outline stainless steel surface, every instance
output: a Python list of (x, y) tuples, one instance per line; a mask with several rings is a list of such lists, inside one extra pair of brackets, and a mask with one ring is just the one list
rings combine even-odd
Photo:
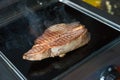
[[(97, 13), (96, 10), (98, 9), (94, 9), (91, 11), (90, 9), (86, 9), (88, 8), (84, 6), (84, 7), (81, 5), (79, 4), (83, 2), (79, 2), (82, 0), (74, 0), (76, 1), (72, 0), (59, 0), (59, 1), (68, 5), (81, 12), (99, 21), (113, 28), (114, 29), (118, 30), (119, 32), (120, 30), (120, 23), (113, 22), (115, 21), (111, 19), (107, 19), (108, 14), (107, 16), (103, 15), (105, 16), (101, 15), (103, 16), (99, 15), (102, 14), (102, 10), (101, 12), (98, 10), (100, 13)], [(92, 8), (92, 7), (91, 6), (91, 8)], [(105, 13), (104, 12), (104, 14), (105, 14)], [(105, 17), (106, 17), (106, 18), (105, 19)]]
[(0, 56), (0, 80), (15, 80), (16, 78), (10, 71), (8, 67), (7, 66), (7, 65), (1, 58)]
[(99, 80), (100, 76), (101, 69), (102, 69), (107, 66), (111, 64), (113, 64), (120, 65), (120, 43), (118, 44), (109, 50), (106, 51), (100, 54), (89, 60), (85, 63), (79, 66), (77, 69), (70, 73), (61, 80), (74, 80), (72, 79), (79, 80)]
[(20, 0), (0, 0), (0, 9), (7, 7), (19, 1)]
[[(88, 60), (87, 57), (91, 55), (95, 52), (97, 53), (95, 54), (100, 54), (99, 50), (103, 52), (106, 48), (107, 49), (116, 43), (118, 43), (117, 42), (113, 40), (117, 40), (118, 42), (119, 33), (120, 35), (119, 31), (113, 29), (107, 25), (104, 24), (82, 13), (74, 9), (74, 6), (72, 6), (73, 8), (69, 7), (66, 5), (62, 3), (55, 3), (57, 4), (49, 5), (49, 6), (39, 10), (35, 11), (32, 11), (36, 14), (40, 16), (38, 16), (40, 19), (40, 23), (36, 24), (31, 24), (30, 20), (31, 21), (35, 22), (35, 19), (31, 18), (31, 15), (29, 19), (25, 16), (13, 21), (13, 20), (9, 23), (0, 28), (0, 49), (9, 60), (7, 62), (11, 61), (17, 69), (16, 69), (12, 70), (15, 71), (18, 69), (24, 76), (31, 80), (37, 80), (41, 79), (43, 80), (47, 79), (51, 79), (65, 72), (70, 70), (70, 68), (79, 63), (81, 64), (85, 63), (84, 60)], [(91, 34), (91, 40), (89, 44), (83, 47), (71, 52), (64, 57), (65, 58), (61, 58), (55, 57), (57, 58), (51, 58), (41, 61), (36, 62), (32, 62), (26, 61), (22, 59), (22, 55), (28, 50), (32, 47), (34, 40), (39, 34), (33, 33), (37, 30), (34, 29), (43, 30), (53, 24), (64, 22), (66, 23), (70, 22), (74, 22), (72, 21), (79, 21), (87, 27)], [(105, 46), (108, 44), (110, 44), (109, 46)], [(96, 56), (94, 55), (90, 57), (93, 58), (91, 57)], [(109, 43), (114, 42), (111, 44)], [(22, 76), (21, 74), (20, 78)], [(103, 48), (105, 49), (100, 49)]]
[(0, 80), (27, 80), (19, 71), (7, 58), (0, 50)]

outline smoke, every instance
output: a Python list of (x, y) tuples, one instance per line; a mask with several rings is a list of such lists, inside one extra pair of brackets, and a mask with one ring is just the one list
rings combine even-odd
[(22, 3), (18, 5), (18, 7), (22, 13), (23, 15), (28, 21), (30, 27), (28, 28), (30, 28), (30, 32), (35, 36), (37, 37), (38, 36), (42, 34), (44, 30), (43, 29), (42, 27), (44, 27), (42, 23), (42, 21), (43, 23), (42, 18), (39, 17), (35, 12), (35, 11), (28, 7), (27, 4), (26, 0), (22, 1), (24, 2), (20, 2)]
[[(47, 7), (42, 7), (42, 9), (40, 9), (37, 13), (33, 10), (27, 6), (27, 4), (26, 0), (24, 2), (23, 0), (21, 4), (19, 4), (19, 8), (22, 13), (27, 20), (28, 20), (30, 28), (30, 32), (36, 37), (42, 34), (46, 28), (47, 28), (52, 25), (59, 23), (69, 23), (77, 20), (72, 18), (71, 18), (65, 10), (64, 5), (56, 4), (51, 4)], [(47, 6), (47, 3), (46, 4)]]

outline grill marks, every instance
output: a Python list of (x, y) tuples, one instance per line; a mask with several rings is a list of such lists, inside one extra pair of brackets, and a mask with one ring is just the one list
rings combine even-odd
[(72, 40), (78, 38), (76, 37), (80, 37), (78, 36), (83, 32), (81, 31), (77, 30), (79, 31), (71, 32), (73, 31), (68, 31), (68, 32), (61, 35), (60, 36), (60, 37), (55, 40), (54, 41), (51, 45), (50, 43), (51, 47), (55, 46), (59, 46), (64, 45), (72, 41)]
[[(69, 24), (69, 26), (64, 24), (61, 25), (59, 24), (56, 25), (51, 27), (46, 30), (42, 36), (36, 39), (35, 43), (36, 45), (32, 47), (35, 49), (37, 49), (32, 51), (36, 53), (37, 51), (41, 53), (42, 53), (47, 50), (53, 47), (58, 46), (64, 45), (68, 43), (74, 39), (78, 37), (79, 37), (79, 35), (83, 33), (84, 29), (83, 31), (82, 28), (85, 28), (83, 26), (79, 25), (79, 26), (74, 25), (70, 26)], [(78, 29), (77, 27), (78, 27), (80, 28)], [(80, 29), (81, 28), (81, 31)]]
[(62, 23), (60, 24), (56, 24), (52, 26), (51, 26), (47, 29), (45, 31), (42, 36), (38, 37), (35, 41), (35, 45), (33, 45), (32, 49), (31, 49), (26, 53), (23, 55), (23, 59), (30, 60), (41, 60), (49, 57), (53, 57), (57, 56), (62, 57), (68, 52), (73, 50), (86, 44), (87, 44), (90, 39), (90, 36), (86, 34), (88, 33), (87, 29), (84, 26), (79, 24), (80, 23), (74, 23), (66, 24)]

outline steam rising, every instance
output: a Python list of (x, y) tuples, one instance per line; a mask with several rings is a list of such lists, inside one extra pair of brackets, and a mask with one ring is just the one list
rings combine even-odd
[(26, 5), (26, 1), (22, 2), (24, 3), (18, 5), (19, 8), (23, 15), (28, 21), (30, 28), (30, 32), (35, 36), (41, 35), (43, 32), (43, 28), (41, 27), (43, 27), (41, 18), (33, 11), (35, 10), (33, 10)]
[(75, 21), (72, 17), (72, 20), (69, 15), (65, 12), (64, 5), (60, 6), (56, 5), (57, 4), (52, 4), (48, 7), (44, 7), (37, 12), (36, 12), (30, 8), (26, 5), (26, 1), (23, 1), (22, 4), (19, 5), (19, 8), (22, 13), (27, 20), (28, 20), (30, 28), (30, 32), (35, 36), (37, 37), (37, 36), (41, 35), (44, 31), (45, 29), (54, 24), (66, 22), (64, 23), (67, 23)]

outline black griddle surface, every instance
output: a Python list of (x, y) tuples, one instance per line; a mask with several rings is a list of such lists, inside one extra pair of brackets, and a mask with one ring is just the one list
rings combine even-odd
[[(29, 20), (28, 20), (24, 17), (19, 19), (8, 25), (0, 28), (0, 51), (2, 51), (9, 60), (20, 70), (23, 75), (29, 79), (27, 80), (49, 80), (61, 74), (79, 62), (89, 56), (94, 52), (98, 50), (111, 42), (116, 39), (120, 36), (120, 33), (117, 31), (104, 24), (101, 23), (92, 18), (73, 9), (65, 5), (60, 3), (56, 3), (56, 4), (49, 6), (43, 9), (41, 9), (35, 12), (39, 17), (41, 22), (39, 26), (31, 27), (32, 25), (29, 24)], [(36, 33), (35, 28), (40, 29), (43, 31), (49, 26), (53, 24), (64, 22), (67, 23), (72, 22), (76, 22), (74, 21), (78, 21), (82, 24), (85, 25), (88, 30), (91, 34), (91, 38), (90, 42), (86, 45), (76, 50), (69, 52), (65, 57), (61, 58), (58, 57), (45, 59), (41, 61), (35, 61), (35, 62), (23, 60), (22, 58), (23, 54), (29, 50), (33, 45), (34, 40), (37, 38), (40, 32), (39, 31)]]

